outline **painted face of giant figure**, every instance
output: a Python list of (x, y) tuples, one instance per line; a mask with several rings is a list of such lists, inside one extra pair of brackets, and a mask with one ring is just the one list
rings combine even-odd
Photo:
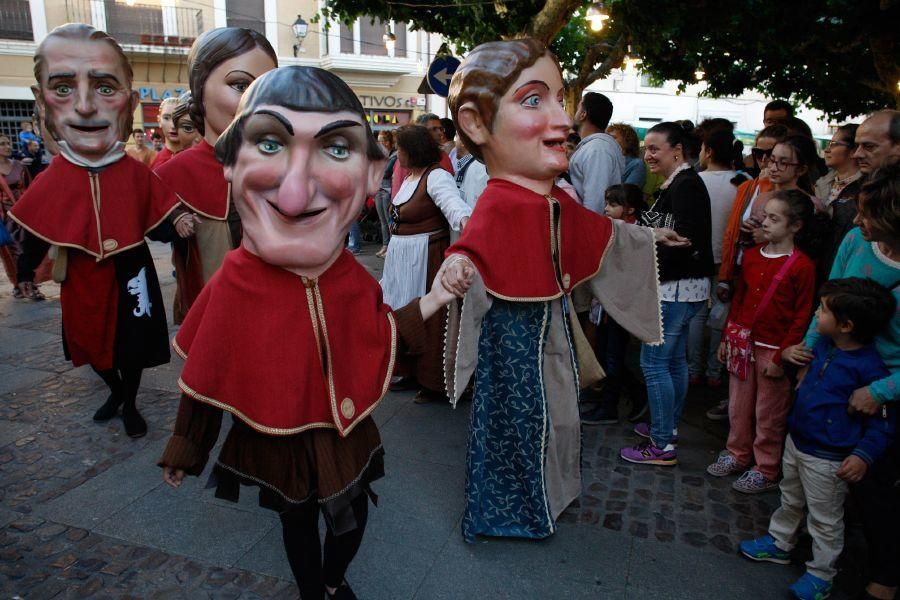
[(548, 193), (556, 177), (569, 167), (564, 145), (573, 122), (563, 108), (564, 89), (560, 69), (554, 56), (541, 44), (534, 40), (526, 39), (484, 44), (473, 50), (456, 72), (451, 84), (449, 101), (454, 120), (465, 144), (474, 155), (484, 160), (492, 177), (505, 179), (542, 194)]
[(67, 24), (52, 31), (39, 46), (35, 56), (35, 75), (38, 83), (32, 89), (46, 129), (54, 139), (65, 143), (71, 152), (90, 161), (99, 160), (119, 142), (124, 142), (130, 134), (133, 111), (138, 103), (138, 94), (131, 89), (132, 71), (124, 54), (115, 41), (104, 33), (84, 24)]
[(242, 221), (244, 247), (267, 262), (305, 276), (316, 277), (326, 270), (343, 250), (344, 238), (367, 197), (377, 191), (386, 161), (367, 123), (361, 104), (346, 84), (331, 73), (315, 68), (291, 66), (268, 72), (251, 85), (238, 108), (238, 115), (216, 144), (216, 153), (225, 166), (225, 177), (232, 185), (232, 193)]
[(188, 56), (190, 85), (192, 98), (190, 108), (191, 117), (200, 134), (204, 136), (213, 145), (234, 117), (243, 93), (256, 78), (277, 67), (277, 56), (266, 38), (254, 30), (232, 27), (225, 27), (207, 31), (196, 40)]

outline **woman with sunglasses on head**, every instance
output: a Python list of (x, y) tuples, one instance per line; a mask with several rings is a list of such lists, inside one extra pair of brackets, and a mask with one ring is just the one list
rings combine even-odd
[[(769, 158), (776, 145), (787, 137), (787, 130), (784, 126), (777, 124), (764, 128), (757, 136), (755, 144), (751, 151), (756, 166), (760, 169), (759, 176), (740, 185), (737, 192), (723, 237), (722, 259), (716, 293), (721, 301), (726, 302), (730, 300), (733, 290), (732, 282), (736, 279), (742, 250), (757, 243), (753, 238), (754, 231), (758, 230), (762, 221), (762, 213), (765, 202), (760, 197), (773, 189), (772, 184), (768, 177)], [(763, 240), (760, 234), (759, 243)]]
[(825, 163), (830, 172), (816, 180), (814, 193), (830, 218), (832, 233), (829, 245), (826, 249), (819, 263), (820, 280), (829, 273), (839, 246), (847, 232), (854, 227), (853, 223), (857, 213), (857, 200), (862, 184), (862, 174), (853, 155), (856, 148), (855, 137), (858, 124), (846, 124), (836, 130), (824, 153)]

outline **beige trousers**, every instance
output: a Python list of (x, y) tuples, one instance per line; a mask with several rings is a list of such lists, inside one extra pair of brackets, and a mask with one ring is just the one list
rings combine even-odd
[(813, 558), (806, 564), (808, 573), (830, 582), (836, 574), (835, 564), (842, 550), (844, 541), (844, 501), (848, 491), (847, 483), (835, 475), (841, 462), (822, 459), (798, 451), (789, 434), (786, 441), (782, 465), (783, 478), (780, 484), (781, 504), (771, 518), (769, 532), (780, 549), (789, 551), (793, 549), (804, 514), (804, 506), (808, 509), (807, 527), (812, 539)]

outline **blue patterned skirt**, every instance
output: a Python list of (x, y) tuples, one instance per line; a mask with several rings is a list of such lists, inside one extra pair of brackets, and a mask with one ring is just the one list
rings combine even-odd
[(549, 302), (509, 302), (494, 297), (492, 306), (483, 319), (478, 347), (478, 360), (475, 375), (471, 425), (467, 457), (466, 506), (462, 527), (464, 539), (473, 543), (476, 535), (539, 538), (547, 537), (554, 532), (554, 520), (549, 507), (544, 472), (544, 451), (548, 434), (548, 409), (542, 377), (543, 349), (550, 320)]

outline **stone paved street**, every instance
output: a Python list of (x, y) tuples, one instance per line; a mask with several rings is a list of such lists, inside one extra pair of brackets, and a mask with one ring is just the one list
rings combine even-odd
[[(584, 494), (561, 518), (557, 535), (540, 542), (488, 539), (467, 546), (460, 537), (468, 411), (465, 404), (455, 411), (444, 405), (413, 405), (411, 392), (391, 393), (375, 413), (386, 448), (386, 477), (373, 486), (380, 496), (361, 550), (346, 577), (362, 599), (551, 598), (783, 598), (787, 585), (803, 571), (800, 563), (787, 567), (753, 563), (736, 556), (737, 541), (764, 532), (778, 494), (744, 497), (730, 490), (730, 481), (707, 477), (704, 470), (724, 444), (725, 425), (708, 422), (702, 415), (724, 392), (693, 392), (680, 434), (679, 467), (667, 469), (630, 465), (617, 458), (618, 447), (637, 441), (628, 424), (584, 429)], [(176, 386), (180, 360), (145, 373), (138, 402), (150, 428), (147, 437), (134, 441), (125, 436), (120, 420), (98, 426), (90, 417), (106, 397), (105, 387), (89, 368), (73, 369), (61, 354), (58, 286), (45, 283), (46, 303), (13, 300), (9, 283), (0, 274), (0, 598), (296, 598), (296, 590), (283, 554), (278, 516), (255, 505), (255, 493), (244, 493), (238, 505), (218, 500), (205, 488), (207, 472), (173, 491), (164, 484), (155, 463), (172, 428), (178, 400)], [(173, 284), (166, 245), (152, 244), (167, 304), (170, 310)], [(360, 260), (376, 275), (382, 263), (372, 255), (377, 247), (367, 246)]]

